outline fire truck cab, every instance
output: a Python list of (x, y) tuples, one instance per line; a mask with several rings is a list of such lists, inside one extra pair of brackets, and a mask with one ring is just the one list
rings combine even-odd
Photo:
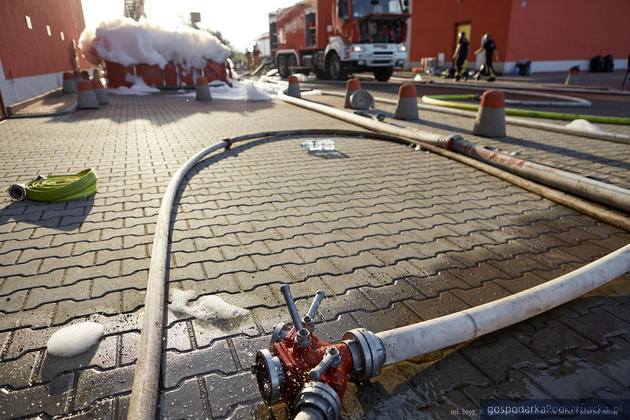
[(295, 5), (270, 14), (270, 40), (276, 66), (281, 77), (285, 78), (295, 72), (307, 73), (312, 72), (319, 78), (340, 80), (345, 78), (348, 73), (371, 71), (378, 81), (388, 81), (395, 68), (401, 68), (408, 57), (404, 43), (406, 38), (408, 13), (408, 0), (304, 0)]

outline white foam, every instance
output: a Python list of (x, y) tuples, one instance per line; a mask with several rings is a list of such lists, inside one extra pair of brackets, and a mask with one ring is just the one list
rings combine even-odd
[(136, 76), (128, 73), (125, 77), (126, 82), (132, 83), (132, 87), (121, 86), (114, 88), (109, 88), (108, 93), (119, 95), (126, 95), (145, 96), (154, 93), (160, 92), (160, 89), (150, 86), (148, 86), (140, 76)]
[(179, 312), (206, 321), (227, 321), (246, 316), (249, 311), (230, 304), (226, 302), (218, 296), (203, 296), (195, 302), (190, 302), (195, 293), (194, 290), (187, 290), (171, 289), (171, 300), (170, 309), (175, 312)]
[[(231, 87), (225, 85), (217, 86), (210, 83), (212, 99), (240, 100), (255, 101), (270, 100), (274, 98), (281, 89), (286, 89), (286, 86), (276, 85), (248, 80), (242, 81), (232, 81), (233, 86)], [(192, 93), (187, 93), (182, 96), (194, 97), (197, 93), (193, 91)]]
[(566, 125), (566, 127), (578, 130), (594, 133), (601, 134), (606, 132), (598, 126), (586, 120), (582, 119), (577, 119)]
[(104, 327), (100, 324), (93, 322), (83, 322), (65, 327), (53, 333), (47, 343), (47, 350), (49, 355), (59, 357), (71, 357), (83, 353), (91, 348), (97, 343), (104, 332)]
[(129, 18), (118, 18), (101, 22), (94, 28), (86, 28), (82, 33), (79, 40), (79, 44), (85, 58), (93, 64), (99, 64), (101, 59), (118, 63), (124, 66), (136, 64), (158, 65), (161, 69), (170, 61), (187, 69), (191, 67), (201, 68), (205, 67), (207, 60), (223, 63), (230, 54), (230, 50), (215, 37), (208, 32), (189, 28), (167, 29), (143, 20), (137, 22)]

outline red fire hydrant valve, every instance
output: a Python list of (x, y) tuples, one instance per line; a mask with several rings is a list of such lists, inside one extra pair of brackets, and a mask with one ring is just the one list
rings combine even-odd
[(256, 362), (252, 370), (256, 376), (261, 394), (265, 403), (272, 404), (283, 401), (296, 413), (302, 411), (317, 415), (312, 418), (338, 419), (341, 409), (341, 402), (347, 386), (348, 376), (357, 381), (365, 380), (377, 375), (384, 362), (385, 356), (383, 344), (373, 333), (363, 329), (357, 329), (346, 332), (343, 337), (346, 340), (338, 344), (332, 344), (321, 341), (313, 334), (314, 329), (313, 320), (324, 293), (319, 290), (304, 320), (300, 319), (288, 286), (284, 284), (281, 289), (293, 320), (293, 326), (286, 324), (280, 324), (275, 327), (269, 350), (265, 349), (257, 351)]

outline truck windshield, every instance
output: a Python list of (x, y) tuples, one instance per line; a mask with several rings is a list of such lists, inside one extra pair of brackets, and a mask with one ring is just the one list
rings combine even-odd
[(403, 12), (403, 8), (400, 0), (352, 0), (352, 15), (356, 18), (371, 14), (372, 13), (382, 13), (399, 14)]

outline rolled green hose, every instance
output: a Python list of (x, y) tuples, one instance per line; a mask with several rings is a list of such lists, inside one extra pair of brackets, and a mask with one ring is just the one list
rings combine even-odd
[[(563, 113), (542, 111), (526, 110), (510, 108), (505, 108), (506, 115), (510, 115), (572, 121), (572, 120), (581, 119), (596, 123), (615, 124), (630, 125), (630, 118), (623, 117), (605, 116), (577, 114)], [(479, 110), (479, 105), (451, 102), (448, 100), (469, 100), (474, 99), (478, 96), (474, 94), (462, 94), (458, 95), (426, 95), (421, 98), (423, 102), (429, 104), (446, 107), (460, 109), (475, 111)]]
[(71, 200), (88, 196), (97, 192), (96, 184), (97, 178), (95, 173), (90, 169), (86, 169), (76, 174), (64, 175), (51, 175), (47, 177), (42, 177), (27, 183), (25, 187), (28, 198), (35, 201), (39, 201), (54, 202)]

